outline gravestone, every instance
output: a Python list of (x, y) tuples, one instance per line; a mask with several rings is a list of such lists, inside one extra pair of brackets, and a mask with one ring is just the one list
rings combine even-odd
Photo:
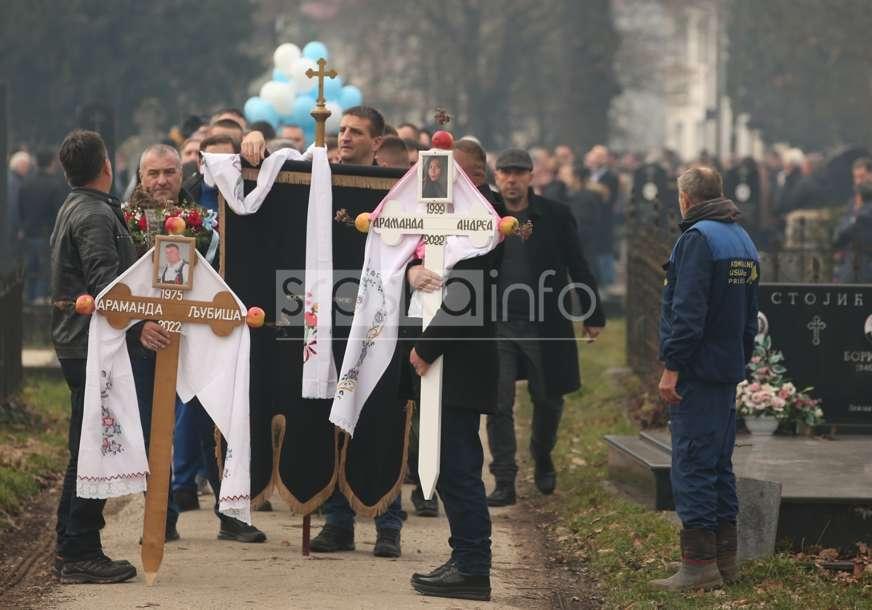
[(779, 482), (760, 480), (742, 477), (737, 477), (736, 482), (739, 510), (737, 522), (738, 530), (738, 562), (769, 556), (774, 553), (777, 535), (782, 486)]
[(799, 389), (813, 386), (812, 396), (821, 399), (826, 423), (834, 425), (872, 426), (872, 286), (830, 284), (826, 285), (796, 284), (761, 284), (759, 306), (763, 323), (772, 339), (773, 347), (784, 353), (788, 376)]

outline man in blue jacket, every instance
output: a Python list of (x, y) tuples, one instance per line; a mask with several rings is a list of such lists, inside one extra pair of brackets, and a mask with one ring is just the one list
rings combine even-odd
[(722, 178), (715, 169), (700, 167), (685, 171), (678, 180), (682, 235), (678, 239), (667, 264), (660, 325), (661, 359), (665, 365), (659, 385), (660, 396), (671, 405), (672, 460), (671, 479), (675, 506), (683, 527), (681, 534), (682, 566), (671, 578), (652, 581), (654, 588), (677, 591), (719, 586), (736, 578), (737, 518), (738, 506), (731, 460), (735, 441), (735, 387), (745, 376), (745, 368), (751, 356), (757, 327), (759, 264), (758, 252), (745, 230), (735, 222), (740, 213), (734, 203), (723, 196)]

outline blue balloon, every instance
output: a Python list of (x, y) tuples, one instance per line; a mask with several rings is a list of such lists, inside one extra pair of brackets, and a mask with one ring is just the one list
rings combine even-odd
[(314, 106), (314, 100), (313, 100), (307, 96), (299, 96), (295, 99), (292, 111), (290, 115), (290, 123), (294, 123), (304, 128), (309, 124), (314, 125), (314, 120), (310, 114)]
[(331, 79), (325, 79), (324, 84), (324, 94), (326, 99), (332, 101), (338, 101), (343, 88), (343, 80), (338, 76)]
[(316, 61), (321, 58), (329, 59), (328, 51), (326, 45), (318, 41), (312, 41), (304, 46), (302, 53), (303, 57)]
[(290, 82), (288, 78), (279, 68), (274, 68), (272, 75), (272, 80), (284, 83)]
[(358, 87), (351, 85), (347, 85), (343, 87), (339, 96), (339, 103), (343, 110), (362, 104), (362, 93)]
[(271, 124), (275, 129), (279, 124), (279, 117), (278, 113), (270, 103), (258, 96), (248, 98), (244, 106), (244, 113), (248, 122), (251, 123), (259, 121), (265, 121)]

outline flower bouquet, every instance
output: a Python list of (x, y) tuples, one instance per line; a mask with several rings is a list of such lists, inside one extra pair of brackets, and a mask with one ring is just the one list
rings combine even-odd
[(782, 352), (772, 348), (771, 336), (757, 336), (753, 355), (749, 364), (750, 379), (742, 381), (737, 387), (736, 402), (737, 412), (745, 418), (746, 426), (753, 432), (757, 424), (766, 422), (765, 429), (772, 428), (768, 433), (774, 432), (779, 422), (802, 423), (810, 427), (820, 424), (823, 420), (823, 413), (820, 407), (820, 400), (812, 398), (809, 393), (813, 388), (809, 387), (799, 391), (785, 376), (787, 372)]
[(218, 230), (218, 220), (215, 212), (194, 204), (181, 205), (177, 202), (168, 201), (161, 203), (154, 199), (141, 187), (137, 187), (130, 201), (122, 206), (122, 212), (137, 251), (140, 256), (152, 247), (155, 235), (162, 234), (182, 235), (195, 238), (198, 251), (206, 257), (214, 238), (217, 245), (217, 238), (212, 234)]

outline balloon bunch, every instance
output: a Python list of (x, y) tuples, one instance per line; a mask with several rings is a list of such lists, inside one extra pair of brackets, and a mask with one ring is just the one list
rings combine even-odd
[[(244, 113), (249, 122), (266, 121), (276, 128), (281, 125), (295, 124), (303, 128), (308, 142), (314, 139), (315, 122), (310, 113), (315, 106), (317, 94), (317, 78), (310, 79), (306, 75), (307, 69), (318, 70), (317, 60), (321, 58), (329, 59), (328, 50), (322, 42), (312, 41), (305, 45), (302, 51), (294, 44), (284, 43), (275, 50), (272, 79), (263, 85), (258, 96), (249, 98), (244, 105)], [(345, 109), (362, 104), (362, 93), (356, 86), (343, 84), (341, 77), (324, 80), (324, 93), (327, 108), (332, 112), (326, 124), (327, 132), (337, 132), (342, 113)]]

